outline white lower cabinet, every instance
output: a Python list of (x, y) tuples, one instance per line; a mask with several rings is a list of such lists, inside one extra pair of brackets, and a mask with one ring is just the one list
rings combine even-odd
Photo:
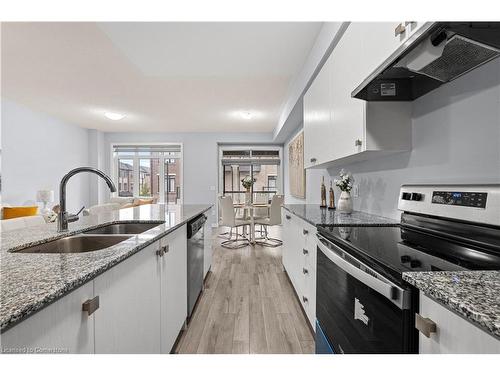
[(181, 330), (183, 329), (187, 314), (187, 259), (186, 226), (183, 226), (167, 236), (160, 240), (160, 248), (165, 249), (164, 254), (161, 259), (161, 323), (161, 353), (170, 353)]
[(94, 353), (94, 315), (89, 315), (81, 309), (84, 302), (93, 298), (93, 282), (88, 282), (59, 300), (50, 305), (0, 335), (0, 345), (3, 353), (76, 353), (89, 354)]
[(422, 332), (426, 329), (421, 329), (419, 333), (419, 353), (424, 354), (477, 354), (500, 353), (500, 340), (495, 338), (465, 319), (451, 311), (422, 293), (420, 293), (420, 303), (419, 314), (424, 321), (424, 327), (435, 326), (435, 333), (429, 333), (429, 338)]
[(316, 244), (315, 239), (317, 230), (314, 226), (288, 211), (283, 208), (282, 211), (283, 235), (282, 259), (283, 265), (289, 277), (312, 328), (315, 329), (316, 309)]
[[(92, 280), (1, 334), (0, 343), (3, 352), (78, 353), (170, 353), (177, 338), (183, 327), (187, 314), (187, 255), (186, 224), (166, 236), (136, 253)], [(89, 307), (90, 311), (84, 311), (84, 305)]]
[(95, 353), (160, 353), (160, 302), (161, 258), (157, 255), (158, 247), (158, 241), (139, 252), (94, 279), (94, 295), (99, 296), (100, 304), (99, 308), (95, 313)]

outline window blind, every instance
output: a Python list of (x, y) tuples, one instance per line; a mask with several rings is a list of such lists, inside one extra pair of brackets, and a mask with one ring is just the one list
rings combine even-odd
[(132, 145), (113, 145), (113, 152), (118, 153), (181, 153), (181, 144), (152, 145), (136, 145), (130, 144)]

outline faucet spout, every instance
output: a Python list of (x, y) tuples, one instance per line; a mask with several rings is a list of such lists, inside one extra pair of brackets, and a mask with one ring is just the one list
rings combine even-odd
[(108, 186), (111, 192), (116, 192), (116, 187), (110, 177), (103, 172), (95, 168), (91, 167), (78, 167), (68, 172), (61, 180), (59, 190), (60, 206), (60, 210), (58, 214), (58, 231), (63, 232), (68, 230), (68, 226), (69, 218), (71, 216), (71, 221), (78, 220), (78, 217), (74, 217), (69, 215), (66, 209), (66, 186), (69, 179), (73, 176), (79, 173), (86, 172), (93, 173), (99, 176), (104, 179)]

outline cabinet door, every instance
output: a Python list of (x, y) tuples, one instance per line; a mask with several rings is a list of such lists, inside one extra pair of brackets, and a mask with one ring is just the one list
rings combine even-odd
[(405, 25), (404, 21), (399, 22), (373, 22), (353, 23), (357, 26), (363, 29), (363, 42), (360, 46), (360, 51), (363, 50), (360, 60), (363, 60), (361, 79), (354, 85), (353, 90), (379, 66), (395, 52), (407, 38), (409, 30), (416, 30), (412, 27), (405, 26), (405, 31), (396, 35), (395, 29), (401, 24)]
[(21, 322), (1, 335), (1, 348), (4, 353), (45, 353), (49, 354), (64, 353), (80, 353), (87, 354), (94, 353), (94, 317), (95, 313), (89, 316), (87, 312), (82, 311), (82, 304), (87, 300), (93, 298), (93, 283), (89, 282)]
[(500, 354), (500, 341), (453, 312), (421, 293), (420, 294), (420, 315), (433, 321), (436, 325), (436, 333), (431, 333), (429, 338), (419, 332), (419, 352), (423, 354), (441, 353), (444, 354)]
[(160, 353), (160, 282), (161, 266), (157, 252), (160, 242), (155, 242), (99, 276), (94, 281), (94, 287), (95, 295), (100, 297), (100, 307), (95, 313), (95, 353)]
[(292, 214), (283, 208), (282, 209), (282, 223), (283, 227), (282, 231), (283, 235), (282, 258), (282, 262), (285, 270), (291, 280), (292, 275), (291, 277), (290, 273), (292, 252), (293, 245), (291, 223), (292, 218)]
[[(331, 58), (332, 60), (332, 75), (331, 84), (332, 90), (331, 109), (332, 107), (331, 132), (333, 141), (330, 148), (331, 152), (331, 160), (335, 160), (363, 151), (364, 139), (364, 114), (365, 102), (351, 97), (351, 93), (362, 74), (361, 69), (364, 63), (360, 58), (360, 54), (362, 50), (363, 30), (359, 24), (351, 23), (333, 51)], [(360, 46), (358, 49), (354, 46)]]
[(161, 240), (160, 246), (168, 246), (167, 251), (161, 261), (162, 265), (161, 280), (161, 353), (170, 353), (177, 338), (184, 325), (187, 315), (187, 241), (186, 224), (173, 232)]
[(329, 58), (321, 69), (303, 98), (304, 112), (304, 164), (305, 168), (311, 167), (325, 162), (331, 160), (330, 155), (330, 149), (332, 145), (331, 129), (330, 124), (331, 119), (330, 115), (331, 99), (331, 86), (330, 82), (331, 74), (331, 58)]

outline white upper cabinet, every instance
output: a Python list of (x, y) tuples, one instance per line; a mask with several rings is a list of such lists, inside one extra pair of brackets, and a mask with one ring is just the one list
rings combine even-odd
[(318, 144), (324, 144), (324, 138), (331, 138), (331, 112), (330, 108), (331, 104), (331, 70), (332, 60), (328, 59), (314, 80), (304, 97), (304, 164), (305, 168), (321, 164), (329, 160), (330, 157), (328, 149), (316, 147)]
[(397, 47), (397, 43), (392, 40), (375, 53), (372, 51), (378, 40), (376, 36), (391, 29), (393, 36), (395, 24), (389, 23), (351, 23), (346, 30), (304, 97), (304, 163), (306, 168), (317, 167), (326, 167), (342, 163), (356, 161), (395, 152), (408, 151), (411, 147), (411, 103), (403, 102), (367, 102), (350, 97), (352, 92), (366, 77), (377, 66)]

